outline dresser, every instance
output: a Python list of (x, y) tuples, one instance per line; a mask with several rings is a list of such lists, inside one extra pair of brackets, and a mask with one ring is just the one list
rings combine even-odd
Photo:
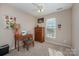
[(35, 41), (41, 42), (41, 43), (45, 41), (44, 38), (44, 32), (45, 34), (44, 30), (45, 31), (44, 27), (35, 27)]

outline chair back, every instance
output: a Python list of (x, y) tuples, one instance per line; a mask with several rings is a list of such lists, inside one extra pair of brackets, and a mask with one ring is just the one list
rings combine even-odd
[(28, 34), (27, 37), (29, 38), (33, 38), (33, 35), (32, 34)]

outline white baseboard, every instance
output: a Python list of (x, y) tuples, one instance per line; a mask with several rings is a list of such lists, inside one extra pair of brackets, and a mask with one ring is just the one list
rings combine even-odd
[(14, 49), (16, 48), (13, 47), (8, 50), (10, 51)]

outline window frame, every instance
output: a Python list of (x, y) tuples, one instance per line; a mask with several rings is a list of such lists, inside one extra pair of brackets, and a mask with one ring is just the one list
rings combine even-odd
[[(52, 39), (52, 38), (56, 38), (56, 32), (57, 24), (56, 26), (57, 23), (56, 18), (48, 18), (46, 21), (46, 37), (48, 38)], [(55, 28), (54, 27), (55, 31), (55, 32), (53, 36), (52, 35), (53, 31), (51, 34), (51, 38), (49, 35), (49, 37), (47, 37), (47, 21), (51, 19), (54, 19), (55, 21), (55, 26), (54, 24)]]

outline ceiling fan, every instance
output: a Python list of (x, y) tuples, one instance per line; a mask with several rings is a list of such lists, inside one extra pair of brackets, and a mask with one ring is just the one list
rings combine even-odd
[(40, 12), (44, 12), (45, 8), (44, 10), (44, 4), (42, 3), (32, 3), (33, 5), (37, 7), (37, 12), (42, 13)]

